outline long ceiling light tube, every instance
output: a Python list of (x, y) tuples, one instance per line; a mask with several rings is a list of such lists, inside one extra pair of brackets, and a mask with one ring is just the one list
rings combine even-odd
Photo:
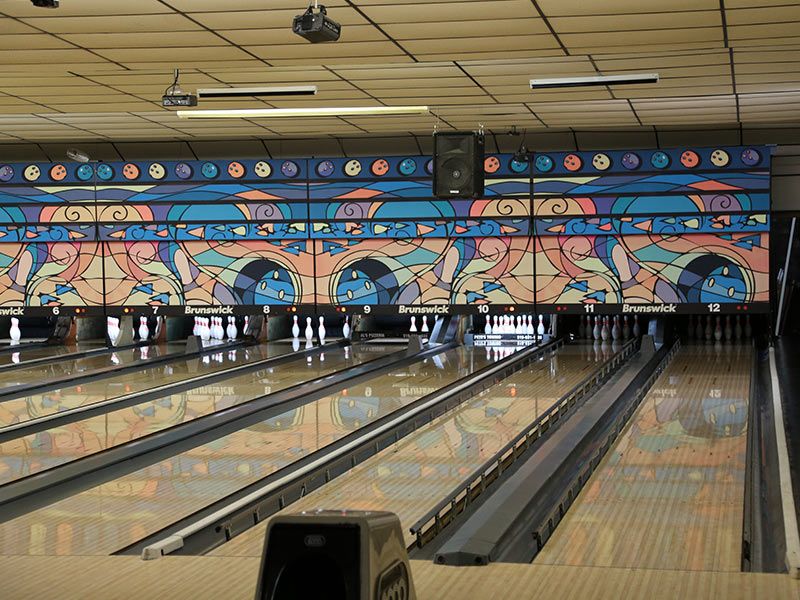
[(246, 118), (251, 119), (264, 118), (315, 117), (332, 117), (374, 115), (394, 115), (423, 114), (429, 112), (429, 106), (376, 106), (372, 107), (321, 107), (299, 108), (259, 109), (231, 109), (209, 110), (178, 110), (177, 114), (179, 118), (188, 119)]
[(308, 85), (306, 86), (255, 87), (208, 88), (197, 90), (197, 95), (200, 99), (215, 98), (263, 97), (288, 96), (298, 96), (315, 95), (319, 89), (314, 85)]
[(659, 80), (659, 73), (642, 73), (638, 74), (578, 77), (531, 79), (530, 84), (531, 89), (538, 89), (561, 88), (595, 86), (644, 84), (657, 83)]

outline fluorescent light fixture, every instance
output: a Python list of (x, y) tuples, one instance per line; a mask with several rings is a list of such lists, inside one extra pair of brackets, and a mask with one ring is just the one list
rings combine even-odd
[(265, 109), (198, 110), (182, 111), (177, 111), (178, 117), (184, 119), (247, 118), (251, 119), (258, 118), (317, 117), (337, 117), (371, 115), (392, 115), (423, 114), (429, 111), (428, 106), (376, 106), (372, 107), (328, 107)]
[(599, 76), (534, 79), (530, 80), (530, 85), (531, 89), (567, 88), (572, 87), (644, 84), (656, 83), (660, 80), (658, 73), (645, 73), (643, 74), (638, 74)]
[(287, 96), (304, 96), (315, 95), (319, 89), (314, 85), (308, 85), (306, 86), (255, 87), (210, 88), (197, 90), (197, 96), (202, 99), (214, 98), (266, 97)]

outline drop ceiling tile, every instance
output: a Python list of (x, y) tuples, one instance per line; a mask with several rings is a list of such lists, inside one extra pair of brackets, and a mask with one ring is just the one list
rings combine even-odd
[[(25, 21), (33, 26), (55, 34), (74, 33), (123, 33), (196, 30), (203, 28), (180, 14), (172, 14), (138, 14), (123, 16), (87, 16), (71, 18), (59, 17), (52, 17), (32, 19)], [(108, 4), (123, 4), (118, 0), (112, 2), (103, 0)]]
[[(646, 13), (655, 11), (652, 3), (643, 2), (639, 0), (604, 0), (600, 2), (583, 2), (577, 1), (573, 2), (561, 0), (537, 0), (538, 4), (547, 17), (552, 17), (572, 15), (629, 15), (641, 12)], [(661, 3), (656, 6), (655, 10), (662, 11), (667, 9), (673, 11), (713, 10), (719, 8), (718, 0), (671, 0), (667, 3)]]
[(63, 0), (58, 9), (50, 10), (33, 6), (30, 2), (24, 1), (4, 2), (1, 12), (9, 16), (25, 18), (35, 18), (57, 14), (58, 18), (89, 17), (97, 15), (114, 15), (164, 13), (172, 12), (168, 6), (157, 0), (114, 1), (104, 0)]

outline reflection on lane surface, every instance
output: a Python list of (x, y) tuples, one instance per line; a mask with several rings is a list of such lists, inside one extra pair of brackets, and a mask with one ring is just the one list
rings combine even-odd
[[(457, 348), (442, 353), (436, 361), (429, 359), (362, 383), (191, 450), (131, 474), (0, 525), (0, 546), (8, 554), (108, 554), (132, 543), (272, 473), (295, 460), (337, 440), (363, 425), (473, 372), (491, 362), (481, 349)], [(331, 360), (331, 355), (326, 352), (325, 361)]]
[(388, 352), (397, 351), (397, 348), (359, 345), (344, 352), (330, 352), (307, 358), (302, 356), (276, 367), (267, 367), (210, 384), (79, 421), (13, 440), (0, 445), (0, 484), (4, 484), (142, 437), (147, 435), (212, 413), (332, 372), (355, 365)]
[(65, 355), (70, 354), (95, 350), (105, 347), (105, 343), (88, 341), (72, 344), (38, 345), (40, 344), (31, 345), (23, 343), (18, 345), (12, 350), (0, 352), (0, 367), (13, 364), (19, 364), (27, 361), (51, 357), (59, 358)]
[[(533, 363), (508, 377), (452, 411), (436, 419), (382, 452), (288, 507), (287, 513), (320, 508), (389, 511), (399, 515), (408, 543), (413, 542), (408, 529), (447, 494), (496, 453), (526, 426), (535, 420), (557, 402), (559, 398), (587, 377), (596, 369), (594, 350), (590, 344), (563, 347), (555, 354)], [(218, 555), (261, 555), (266, 522), (234, 538), (211, 553)]]
[(750, 374), (752, 356), (750, 346), (710, 344), (701, 346), (684, 346), (657, 380), (624, 431), (579, 496), (554, 535), (536, 559), (537, 563), (662, 569), (740, 571)]
[(263, 344), (256, 346), (233, 349), (226, 352), (196, 356), (150, 367), (144, 367), (140, 370), (77, 385), (73, 385), (0, 403), (0, 428), (102, 401), (133, 393), (144, 391), (151, 388), (221, 371), (236, 365), (252, 362), (285, 354), (293, 350), (289, 344)]
[(35, 385), (57, 378), (84, 373), (88, 375), (90, 371), (102, 368), (133, 364), (148, 358), (154, 358), (168, 354), (182, 352), (185, 347), (185, 342), (168, 342), (170, 343), (147, 346), (143, 356), (140, 348), (130, 348), (111, 353), (105, 353), (72, 360), (66, 360), (17, 368), (5, 373), (0, 373), (0, 392), (13, 386), (22, 385)]

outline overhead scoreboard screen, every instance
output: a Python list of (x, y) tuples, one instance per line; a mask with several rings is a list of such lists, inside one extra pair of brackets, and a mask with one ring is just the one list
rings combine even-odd
[(429, 156), (284, 160), (142, 161), (123, 163), (0, 164), (0, 314), (94, 314), (146, 311), (157, 314), (200, 314), (207, 310), (232, 313), (365, 312), (409, 314), (527, 312), (728, 312), (768, 310), (769, 295), (770, 154), (764, 147), (533, 154), (531, 163), (500, 154), (485, 156), (485, 196), (472, 200), (440, 200), (431, 196), (432, 164)]

